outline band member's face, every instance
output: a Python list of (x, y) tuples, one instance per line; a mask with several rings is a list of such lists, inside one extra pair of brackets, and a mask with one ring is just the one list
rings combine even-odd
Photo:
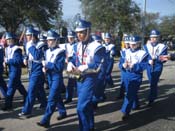
[(51, 39), (47, 40), (47, 41), (49, 49), (50, 48), (57, 46), (56, 45), (56, 40), (54, 39)]
[(158, 37), (151, 37), (150, 39), (151, 43), (154, 43), (158, 41)]
[(26, 35), (26, 38), (27, 42), (31, 40), (32, 40), (32, 35)]
[(138, 45), (139, 44), (131, 44), (129, 45), (131, 49), (137, 49)]
[(68, 37), (68, 41), (69, 43), (73, 43), (74, 41), (74, 37)]
[(13, 45), (14, 44), (14, 40), (12, 39), (7, 39), (6, 42), (7, 40), (7, 45)]
[(130, 43), (125, 43), (124, 45), (127, 50), (130, 46), (129, 45), (129, 44)]
[(85, 30), (77, 32), (77, 36), (79, 41), (85, 41), (86, 40), (87, 32), (88, 31)]
[(106, 38), (104, 39), (105, 43), (110, 43), (110, 38)]

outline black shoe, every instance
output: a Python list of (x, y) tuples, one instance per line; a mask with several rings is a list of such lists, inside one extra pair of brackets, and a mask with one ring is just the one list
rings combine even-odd
[(140, 108), (139, 104), (138, 107), (137, 105), (134, 109), (133, 107), (132, 110), (139, 110)]
[(12, 106), (4, 106), (4, 107), (0, 109), (4, 111), (12, 110)]
[(124, 96), (119, 96), (118, 95), (117, 100), (124, 99)]
[(105, 94), (104, 96), (103, 96), (99, 99), (101, 99), (101, 103), (102, 102), (106, 101), (107, 98)]
[(129, 116), (129, 114), (124, 114), (122, 117), (123, 122), (124, 121), (128, 120)]
[(45, 110), (47, 108), (45, 107), (36, 107), (36, 110)]
[(93, 109), (96, 110), (98, 109), (98, 104), (97, 103), (93, 103)]
[(22, 117), (29, 118), (33, 116), (31, 114), (27, 114), (27, 113), (22, 112), (17, 115), (20, 117)]
[(50, 89), (49, 86), (45, 86), (47, 87), (44, 89), (49, 90)]
[(66, 113), (65, 115), (61, 115), (57, 117), (57, 120), (61, 120), (67, 117)]
[(25, 104), (25, 100), (19, 102), (21, 103), (19, 104), (24, 105)]
[(35, 110), (45, 110), (47, 105), (40, 104), (40, 106), (35, 108), (37, 109)]
[(64, 104), (67, 104), (73, 101), (71, 100), (66, 100), (65, 99)]
[(150, 102), (146, 105), (149, 107), (152, 107), (154, 102)]
[(50, 126), (50, 124), (49, 123), (45, 123), (37, 122), (36, 124), (39, 126), (46, 128), (49, 128)]

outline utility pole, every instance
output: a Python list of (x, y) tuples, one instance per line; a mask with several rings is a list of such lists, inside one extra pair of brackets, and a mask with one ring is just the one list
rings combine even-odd
[(145, 31), (145, 25), (146, 11), (146, 0), (144, 0), (143, 12), (142, 15), (143, 13), (142, 18), (142, 47), (144, 45)]

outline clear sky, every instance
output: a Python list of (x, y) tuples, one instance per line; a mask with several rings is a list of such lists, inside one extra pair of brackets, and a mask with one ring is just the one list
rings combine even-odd
[[(151, 12), (155, 13), (159, 12), (160, 14), (160, 16), (169, 15), (175, 15), (175, 0), (146, 0), (146, 6), (146, 11), (150, 13)], [(63, 0), (63, 19), (73, 18), (77, 13), (81, 13), (80, 3), (79, 0)], [(135, 1), (137, 3), (138, 3), (139, 6), (143, 11), (144, 3), (145, 0), (132, 0)]]
[(81, 13), (81, 7), (80, 9), (81, 2), (78, 1), (80, 0), (63, 0), (63, 19), (73, 18), (77, 13)]

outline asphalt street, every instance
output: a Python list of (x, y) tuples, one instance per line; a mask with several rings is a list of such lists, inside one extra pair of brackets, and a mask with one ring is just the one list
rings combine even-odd
[[(121, 115), (120, 109), (122, 104), (122, 100), (117, 100), (116, 98), (119, 92), (120, 78), (120, 74), (119, 70), (117, 66), (117, 62), (115, 63), (113, 71), (113, 78), (115, 85), (113, 88), (106, 88), (106, 94), (107, 98), (105, 102), (99, 104), (99, 108), (95, 112), (95, 130), (98, 131), (175, 131), (175, 87), (174, 89), (175, 83), (175, 62), (170, 61), (164, 64), (164, 70), (163, 70), (159, 84), (159, 93), (158, 98), (153, 107), (149, 108), (147, 106), (147, 100), (149, 89), (148, 81), (147, 79), (146, 72), (144, 72), (143, 82), (139, 92), (140, 104), (140, 109), (136, 111), (132, 111), (130, 119), (126, 121), (121, 120), (122, 113)], [(21, 102), (22, 98), (17, 91), (14, 98), (14, 109), (10, 111), (6, 112), (0, 111), (0, 131), (45, 131), (43, 130), (52, 131), (78, 131), (78, 120), (76, 112), (76, 106), (77, 100), (76, 93), (72, 103), (66, 105), (68, 117), (62, 120), (58, 121), (56, 118), (58, 114), (56, 110), (51, 119), (51, 127), (47, 129), (37, 126), (36, 122), (40, 121), (44, 112), (43, 110), (36, 110), (39, 105), (36, 101), (36, 103), (33, 110), (33, 114), (31, 118), (27, 119), (18, 117), (18, 113), (22, 112), (21, 111), (22, 106)], [(27, 89), (28, 81), (27, 77), (25, 74), (22, 78), (23, 83)], [(2, 107), (5, 99), (0, 99), (0, 107)], [(65, 76), (65, 84), (67, 78)]]

